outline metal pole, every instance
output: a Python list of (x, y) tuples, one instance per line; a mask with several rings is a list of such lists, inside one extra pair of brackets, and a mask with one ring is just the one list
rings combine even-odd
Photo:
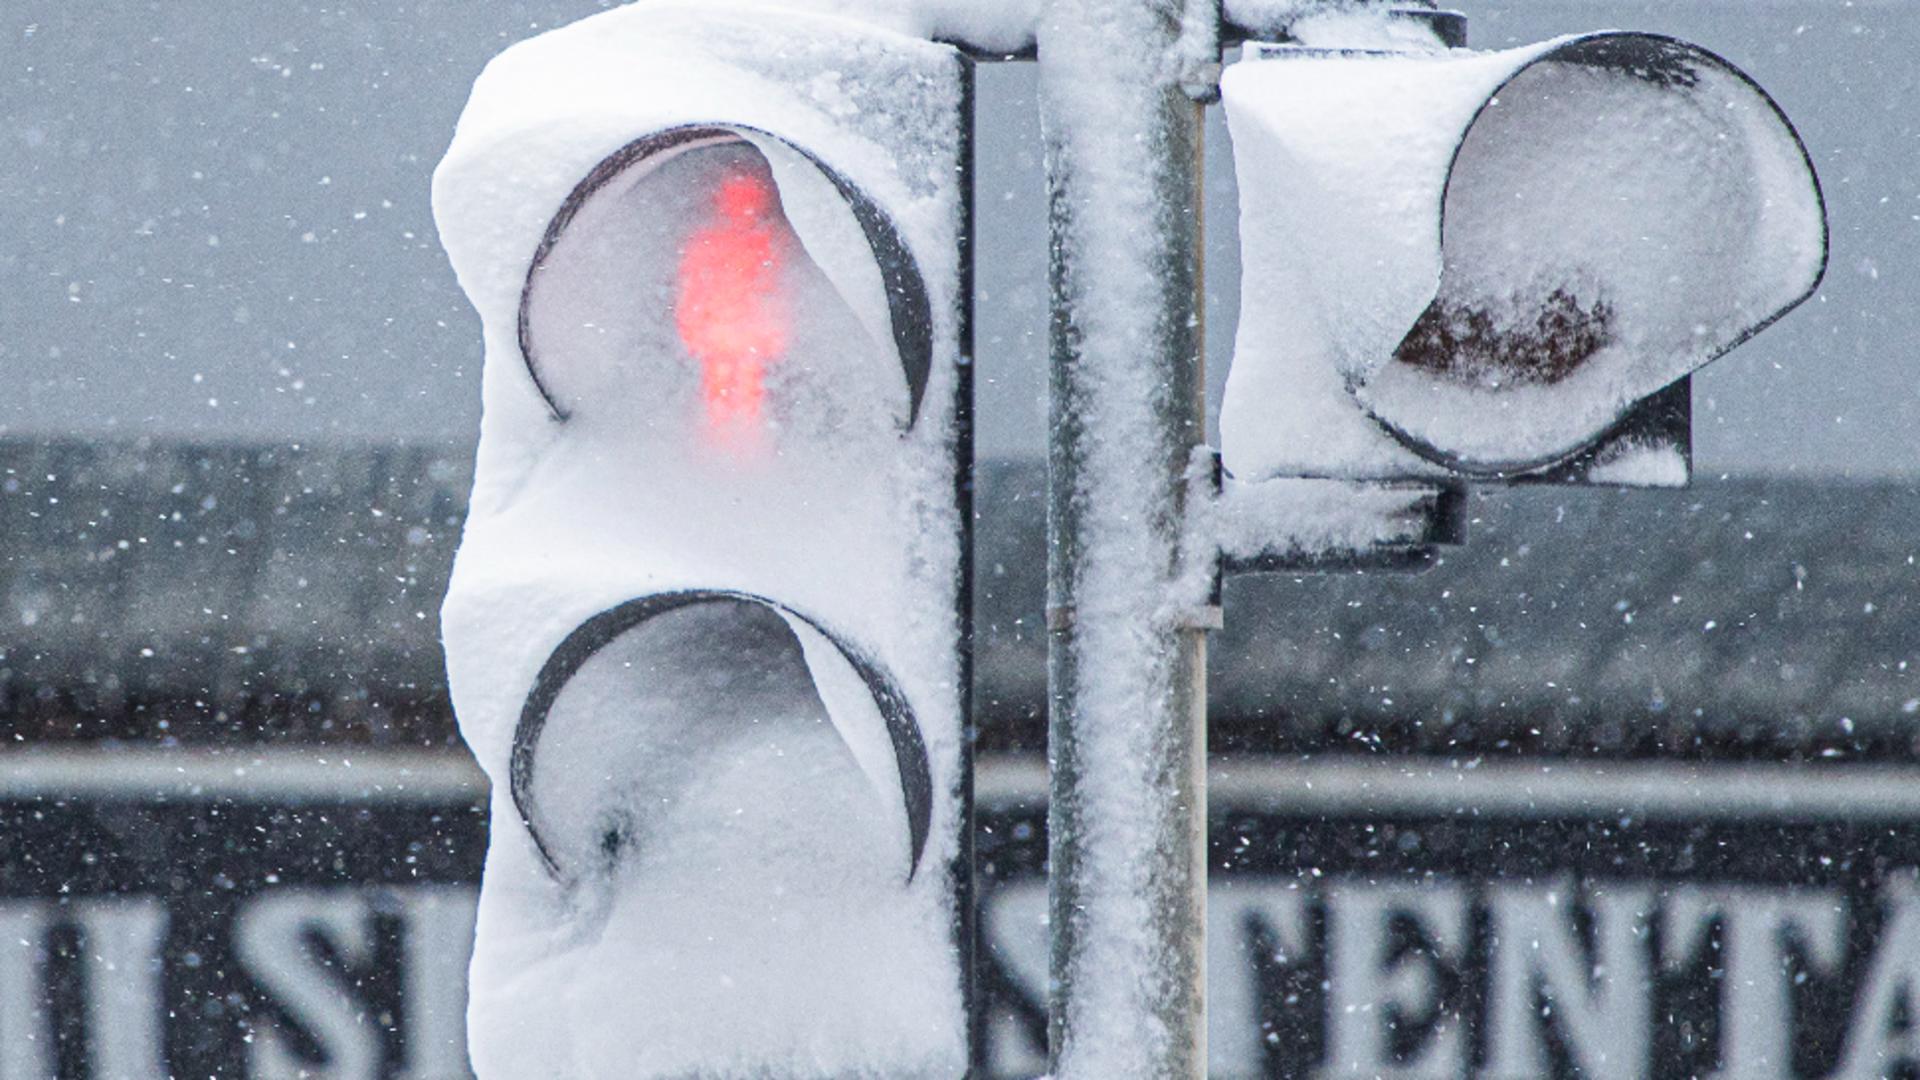
[(975, 362), (974, 317), (975, 273), (976, 63), (963, 55), (957, 59), (961, 75), (959, 187), (960, 191), (959, 312), (959, 360), (955, 391), (955, 503), (960, 519), (960, 545), (957, 588), (960, 648), (958, 685), (964, 734), (961, 745), (961, 839), (953, 870), (957, 884), (957, 929), (967, 1024), (969, 1077), (986, 1076), (986, 1012), (980, 992), (978, 965), (978, 903), (974, 780), (977, 727), (974, 708), (975, 598)]
[(1052, 235), (1051, 417), (1049, 506), (1050, 892), (1052, 944), (1049, 1007), (1049, 1065), (1056, 1080), (1202, 1080), (1206, 1071), (1205, 953), (1205, 614), (1182, 606), (1177, 589), (1190, 453), (1204, 435), (1201, 233), (1202, 109), (1182, 87), (1218, 64), (1218, 12), (1212, 0), (1048, 0), (1038, 34)]

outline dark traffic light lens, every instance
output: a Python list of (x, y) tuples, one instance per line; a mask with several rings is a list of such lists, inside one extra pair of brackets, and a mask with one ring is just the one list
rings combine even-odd
[(1597, 293), (1586, 300), (1566, 284), (1552, 284), (1535, 293), (1517, 292), (1495, 302), (1443, 294), (1432, 303), (1396, 350), (1395, 361), (1462, 383), (1494, 389), (1503, 385), (1560, 383), (1612, 341), (1613, 306)]
[[(568, 884), (610, 889), (636, 874), (652, 878), (700, 863), (702, 846), (843, 854), (843, 874), (873, 876), (876, 886), (911, 877), (927, 839), (932, 791), (925, 745), (903, 694), (876, 665), (782, 606), (747, 594), (704, 591), (655, 595), (623, 604), (581, 624), (550, 656), (528, 698), (515, 733), (510, 770), (511, 795), (550, 870)], [(715, 887), (732, 872), (717, 866), (715, 873), (679, 883), (693, 892)], [(714, 807), (730, 799), (742, 805), (716, 821)], [(806, 813), (760, 814), (769, 806), (806, 807)]]

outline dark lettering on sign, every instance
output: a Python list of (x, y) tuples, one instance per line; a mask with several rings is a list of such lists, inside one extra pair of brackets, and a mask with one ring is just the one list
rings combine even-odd
[[(1712, 1078), (1716, 1080), (1872, 1080), (1920, 1072), (1920, 919), (1920, 836), (1886, 824), (1371, 818), (1294, 820), (1271, 815), (1237, 815), (1229, 808), (1215, 817), (1209, 921), (1210, 1074), (1217, 1077)], [(1031, 870), (1044, 855), (1043, 812), (985, 815), (985, 836), (1031, 838), (983, 844), (982, 855), (1000, 874), (984, 901), (993, 982), (1014, 988), (990, 1024), (1001, 1076), (1031, 1075), (1045, 1064), (1046, 884)]]
[[(1869, 1080), (1920, 1076), (1920, 817), (1866, 788), (1852, 817), (1845, 774), (1834, 773), (1805, 812), (1778, 812), (1773, 795), (1730, 809), (1686, 796), (1654, 809), (1603, 813), (1542, 792), (1508, 803), (1399, 797), (1389, 805), (1322, 803), (1301, 811), (1297, 788), (1276, 782), (1216, 789), (1210, 910), (1211, 1075), (1223, 1078), (1712, 1078), (1718, 1080)], [(222, 798), (148, 800), (0, 792), (0, 1077), (33, 1080), (142, 1076), (292, 1077), (310, 1073), (345, 1080), (450, 1080), (465, 1077), (464, 984), (486, 827), (476, 790), (450, 783), (434, 797), (325, 799), (293, 782), (275, 806)], [(995, 1077), (1034, 1076), (1044, 1069), (1047, 965), (1044, 809), (1035, 794), (984, 785), (981, 803), (983, 980)]]
[(467, 1076), (463, 999), (485, 823), (471, 796), (444, 804), (249, 805), (232, 802), (24, 799), (12, 801), (0, 790), (0, 830), (8, 850), (0, 862), (0, 1077), (16, 1080), (165, 1076), (289, 1077), (322, 1072), (333, 1078), (448, 1080)]

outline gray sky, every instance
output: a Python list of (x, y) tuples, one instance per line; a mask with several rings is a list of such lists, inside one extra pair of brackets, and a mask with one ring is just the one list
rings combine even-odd
[[(472, 439), (478, 415), (479, 329), (439, 251), (428, 206), (428, 180), (478, 68), (505, 43), (604, 6), (589, 0), (514, 3), (474, 0), (343, 6), (229, 0), (92, 6), (13, 0), (0, 24), (0, 275), (0, 432), (183, 435), (301, 440)], [(1808, 471), (1877, 475), (1920, 474), (1920, 404), (1912, 355), (1920, 298), (1920, 76), (1920, 7), (1898, 2), (1508, 0), (1458, 4), (1473, 17), (1473, 44), (1491, 49), (1573, 30), (1620, 27), (1671, 32), (1722, 53), (1766, 86), (1797, 124), (1820, 166), (1833, 222), (1833, 261), (1820, 296), (1709, 370), (1696, 381), (1697, 461), (1704, 472)], [(983, 69), (979, 190), (981, 446), (985, 453), (1038, 452), (1044, 405), (1045, 264), (1042, 178), (1030, 67)], [(1225, 374), (1237, 297), (1231, 156), (1219, 126), (1209, 152), (1211, 368), (1216, 386)]]

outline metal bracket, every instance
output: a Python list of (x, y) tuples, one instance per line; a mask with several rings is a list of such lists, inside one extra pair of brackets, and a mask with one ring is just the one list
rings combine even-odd
[[(1217, 574), (1210, 598), (1207, 603), (1190, 607), (1180, 612), (1172, 621), (1175, 627), (1181, 629), (1218, 630), (1224, 627), (1224, 617), (1219, 595)], [(1077, 610), (1070, 606), (1048, 606), (1045, 614), (1046, 628), (1051, 633), (1067, 632), (1074, 628), (1077, 617)]]
[(1180, 89), (1189, 99), (1202, 104), (1213, 104), (1219, 102), (1221, 96), (1220, 81), (1225, 69), (1223, 63), (1216, 61), (1198, 65), (1189, 79), (1182, 81)]
[(1195, 518), (1218, 560), (1214, 589), (1225, 574), (1421, 571), (1435, 564), (1441, 548), (1465, 543), (1465, 489), (1452, 481), (1421, 478), (1366, 480), (1295, 477), (1240, 483), (1215, 469), (1215, 494)]

